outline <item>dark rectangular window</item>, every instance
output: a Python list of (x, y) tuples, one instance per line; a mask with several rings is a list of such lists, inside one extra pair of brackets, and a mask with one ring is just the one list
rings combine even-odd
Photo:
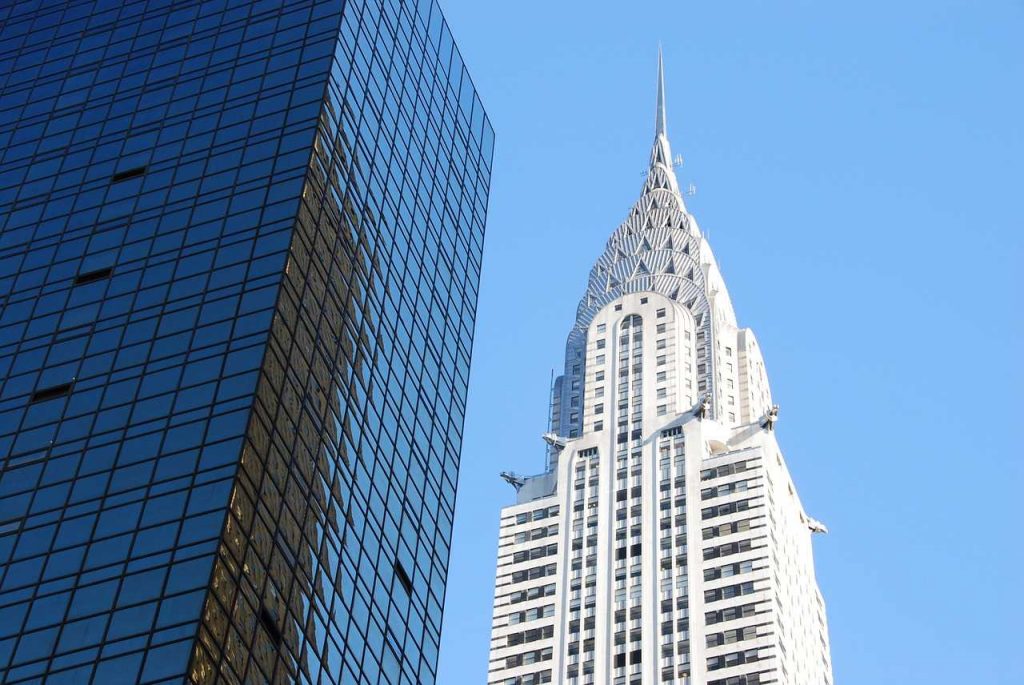
[(140, 176), (146, 173), (146, 166), (139, 166), (115, 173), (112, 178), (111, 182), (116, 183)]
[(76, 285), (88, 284), (109, 278), (112, 274), (113, 268), (111, 267), (104, 268), (78, 274), (75, 278), (74, 283)]
[(401, 562), (396, 561), (394, 565), (395, 573), (396, 577), (407, 593), (411, 595), (413, 590), (412, 582)]
[(45, 388), (34, 391), (29, 402), (40, 402), (64, 396), (70, 393), (72, 387), (72, 383), (66, 383)]
[(271, 611), (265, 606), (260, 608), (259, 616), (259, 620), (275, 645), (280, 645), (283, 640), (283, 636)]

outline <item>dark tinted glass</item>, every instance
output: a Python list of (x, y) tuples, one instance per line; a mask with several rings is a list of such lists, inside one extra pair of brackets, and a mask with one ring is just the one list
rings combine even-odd
[(476, 302), (493, 135), (440, 12), (432, 2), (186, 1), (59, 2), (49, 0), (0, 6), (0, 680), (7, 682), (252, 682), (429, 683), (434, 681)]

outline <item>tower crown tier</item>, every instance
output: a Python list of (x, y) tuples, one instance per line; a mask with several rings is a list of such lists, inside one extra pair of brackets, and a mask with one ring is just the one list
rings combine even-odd
[[(564, 372), (556, 381), (552, 401), (551, 430), (561, 435), (575, 438), (586, 432), (581, 409), (585, 403), (587, 349), (590, 325), (599, 311), (630, 293), (657, 293), (684, 307), (692, 316), (703, 343), (689, 350), (696, 362), (680, 369), (675, 378), (685, 391), (678, 394), (693, 401), (699, 395), (709, 398), (709, 415), (732, 425), (764, 412), (772, 404), (763, 362), (751, 332), (740, 329), (723, 279), (711, 249), (680, 192), (667, 131), (663, 60), (659, 54), (658, 85), (655, 132), (647, 174), (639, 197), (625, 219), (613, 233), (591, 271), (586, 290), (577, 309), (575, 323), (567, 339)], [(748, 393), (739, 393), (739, 383), (748, 376)], [(740, 369), (739, 352), (748, 368)]]

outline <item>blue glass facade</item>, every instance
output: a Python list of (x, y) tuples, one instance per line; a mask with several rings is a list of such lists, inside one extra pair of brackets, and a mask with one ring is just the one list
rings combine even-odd
[(174, 682), (433, 683), (437, 657), (494, 136), (436, 3), (367, 1), (46, 1), (0, 6), (0, 681), (94, 683)]

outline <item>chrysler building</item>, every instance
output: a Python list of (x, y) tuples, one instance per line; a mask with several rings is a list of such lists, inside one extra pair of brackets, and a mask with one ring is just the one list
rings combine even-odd
[(546, 470), (535, 476), (502, 475), (516, 488), (516, 504), (502, 509), (488, 679), (490, 685), (580, 684), (613, 685), (831, 685), (833, 681), (824, 603), (815, 579), (811, 537), (826, 530), (802, 506), (774, 430), (777, 421), (762, 354), (752, 330), (738, 325), (730, 297), (708, 242), (685, 205), (675, 175), (667, 132), (663, 68), (659, 57), (655, 137), (642, 193), (594, 266), (568, 337), (564, 370), (553, 387)]

